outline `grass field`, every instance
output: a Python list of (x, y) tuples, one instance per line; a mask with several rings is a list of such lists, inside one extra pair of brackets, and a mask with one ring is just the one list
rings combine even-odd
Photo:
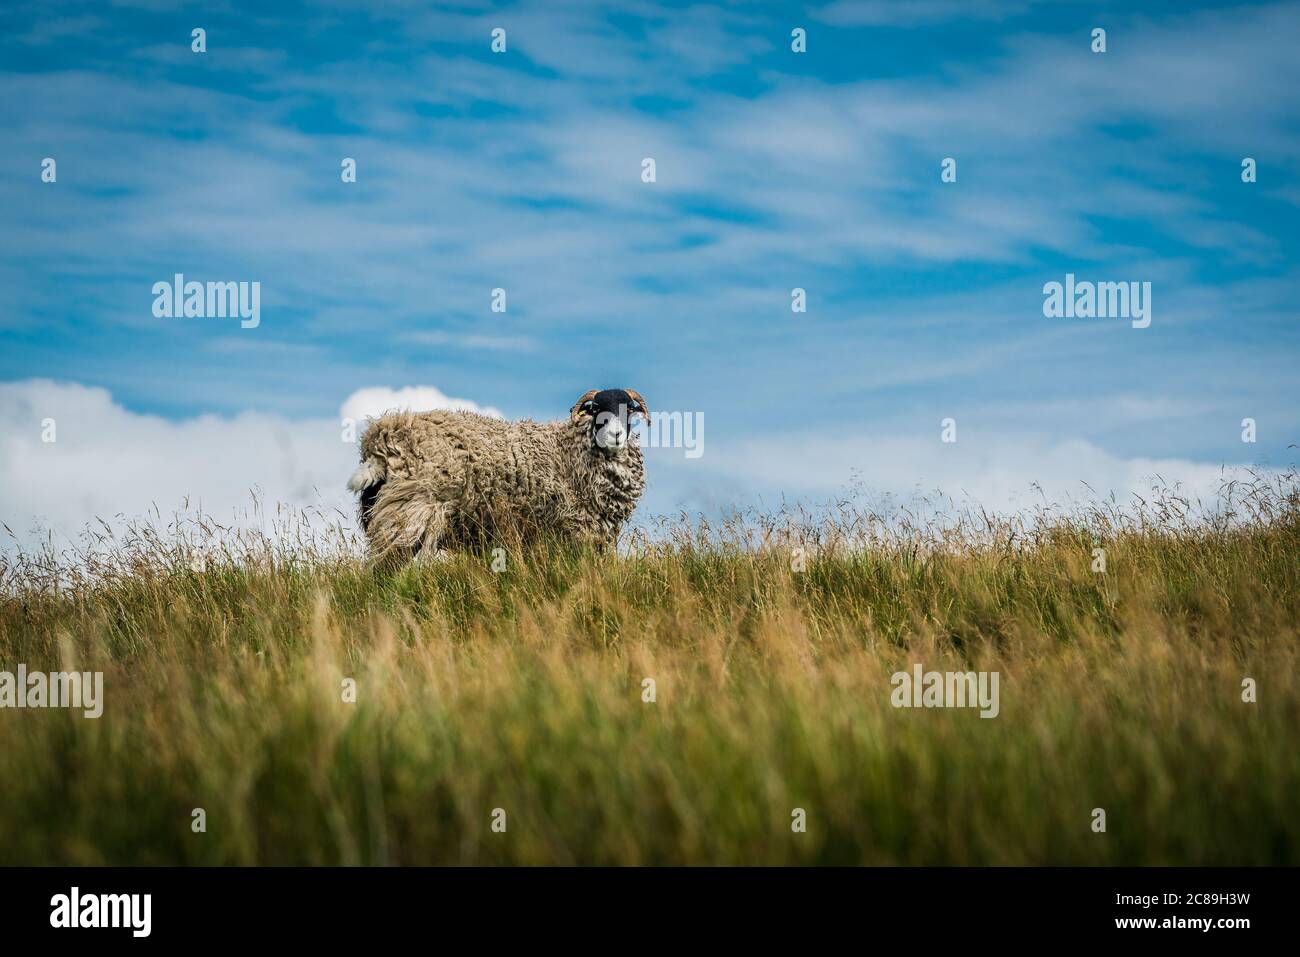
[[(345, 548), (227, 541), (212, 527), (169, 535), (143, 530), (99, 542), (95, 555), (12, 554), (0, 564), (0, 669), (104, 671), (105, 710), (97, 720), (70, 710), (0, 710), (0, 864), (1300, 864), (1300, 747), (1300, 499), (1291, 476), (1227, 489), (1229, 505), (1207, 518), (1170, 493), (1123, 511), (1098, 505), (1063, 515), (921, 523), (843, 509), (828, 517), (739, 518), (719, 528), (673, 521), (610, 557), (552, 547), (508, 554), (503, 572), (484, 554), (396, 569), (369, 569)], [(973, 710), (893, 708), (891, 675), (921, 662), (927, 670), (997, 671), (1001, 712), (985, 720)], [(1257, 682), (1256, 701), (1243, 701), (1243, 678)], [(1105, 809), (1106, 831), (1094, 831), (1094, 808)], [(194, 808), (204, 809), (206, 830), (193, 830)], [(504, 810), (505, 832), (493, 830), (494, 809)], [(795, 808), (804, 810), (806, 831), (793, 830)], [(203, 536), (212, 553), (193, 562)]]

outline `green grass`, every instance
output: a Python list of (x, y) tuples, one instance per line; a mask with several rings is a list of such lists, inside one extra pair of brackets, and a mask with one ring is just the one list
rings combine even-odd
[[(1169, 496), (1131, 515), (1096, 507), (1071, 515), (921, 525), (841, 512), (833, 523), (754, 519), (714, 529), (677, 523), (615, 557), (550, 547), (509, 555), (506, 571), (492, 573), (488, 554), (376, 571), (341, 549), (235, 545), (208, 527), (215, 554), (202, 572), (188, 567), (197, 539), (137, 531), (76, 558), (26, 554), (0, 562), (0, 670), (103, 670), (106, 708), (98, 721), (64, 710), (0, 710), (0, 864), (1299, 864), (1300, 722), (1300, 512), (1292, 474), (1287, 484), (1252, 488), (1233, 513), (1195, 519)], [(892, 708), (890, 675), (919, 661), (928, 669), (998, 671), (1001, 714)], [(805, 809), (807, 833), (791, 831), (792, 809)], [(1244, 677), (1258, 682), (1258, 701), (1242, 702)], [(207, 832), (191, 831), (192, 809), (206, 810)], [(1106, 809), (1106, 833), (1092, 831), (1093, 808)], [(506, 810), (506, 833), (491, 830), (493, 808)], [(1092, 570), (1094, 547), (1106, 548), (1106, 573)], [(794, 546), (806, 548), (805, 570), (791, 570)], [(357, 702), (342, 701), (342, 682), (356, 680)], [(642, 701), (644, 678), (655, 679), (657, 701)]]

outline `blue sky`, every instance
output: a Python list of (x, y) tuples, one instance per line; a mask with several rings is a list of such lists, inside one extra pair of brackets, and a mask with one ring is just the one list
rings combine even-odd
[[(353, 451), (337, 447), (340, 407), (359, 388), (424, 386), (516, 416), (557, 417), (588, 387), (632, 386), (656, 409), (703, 414), (707, 449), (700, 459), (654, 450), (647, 512), (831, 496), (853, 477), (882, 492), (927, 487), (1013, 508), (1034, 481), (1068, 495), (1083, 481), (1124, 496), (1156, 472), (1202, 488), (1223, 464), (1289, 465), (1300, 437), (1297, 219), (1300, 215), (1300, 5), (1285, 4), (880, 2), (819, 4), (382, 4), (380, 13), (345, 4), (10, 3), (0, 15), (1, 275), (8, 295), (0, 317), (0, 517), (14, 528), (38, 520), (70, 527), (94, 510), (127, 511), (256, 484), (291, 502), (336, 501)], [(198, 280), (259, 280), (262, 324), (153, 317), (151, 286), (179, 272)], [(1070, 272), (1086, 280), (1152, 282), (1153, 323), (1044, 318), (1042, 285)], [(37, 423), (48, 413), (60, 420), (59, 443), (40, 448)], [(958, 443), (940, 444), (940, 420), (957, 419)], [(807, 289), (808, 313), (791, 313), (791, 288)], [(341, 158), (357, 159), (357, 183), (340, 182)], [(1242, 157), (1257, 159), (1258, 182), (1241, 182)], [(489, 310), (492, 288), (507, 289), (507, 313)], [(940, 182), (942, 158), (958, 160), (957, 182)], [(190, 51), (192, 28), (207, 29), (207, 53)], [(1258, 442), (1240, 441), (1244, 417), (1258, 420)], [(57, 159), (57, 183), (41, 182), (40, 161)], [(1092, 28), (1107, 29), (1107, 52), (1090, 51)], [(791, 52), (792, 28), (807, 30), (807, 53)], [(642, 158), (656, 159), (657, 183), (640, 181)], [(494, 27), (507, 30), (507, 53), (490, 52)], [(46, 489), (28, 489), (33, 468), (53, 476)]]

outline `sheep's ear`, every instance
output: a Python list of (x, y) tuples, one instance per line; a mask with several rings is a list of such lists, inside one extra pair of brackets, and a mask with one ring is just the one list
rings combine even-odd
[(637, 411), (642, 414), (646, 423), (650, 424), (651, 419), (648, 405), (639, 392), (630, 389), (623, 390), (638, 404), (639, 408)]
[(571, 420), (575, 422), (580, 418), (583, 413), (583, 406), (597, 395), (599, 390), (593, 389), (583, 394), (577, 401), (570, 410)]

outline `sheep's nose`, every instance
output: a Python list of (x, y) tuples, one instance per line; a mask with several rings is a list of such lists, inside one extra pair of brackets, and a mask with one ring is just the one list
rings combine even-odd
[(625, 446), (627, 438), (626, 431), (616, 419), (599, 429), (596, 436), (597, 444), (604, 448), (621, 448)]

